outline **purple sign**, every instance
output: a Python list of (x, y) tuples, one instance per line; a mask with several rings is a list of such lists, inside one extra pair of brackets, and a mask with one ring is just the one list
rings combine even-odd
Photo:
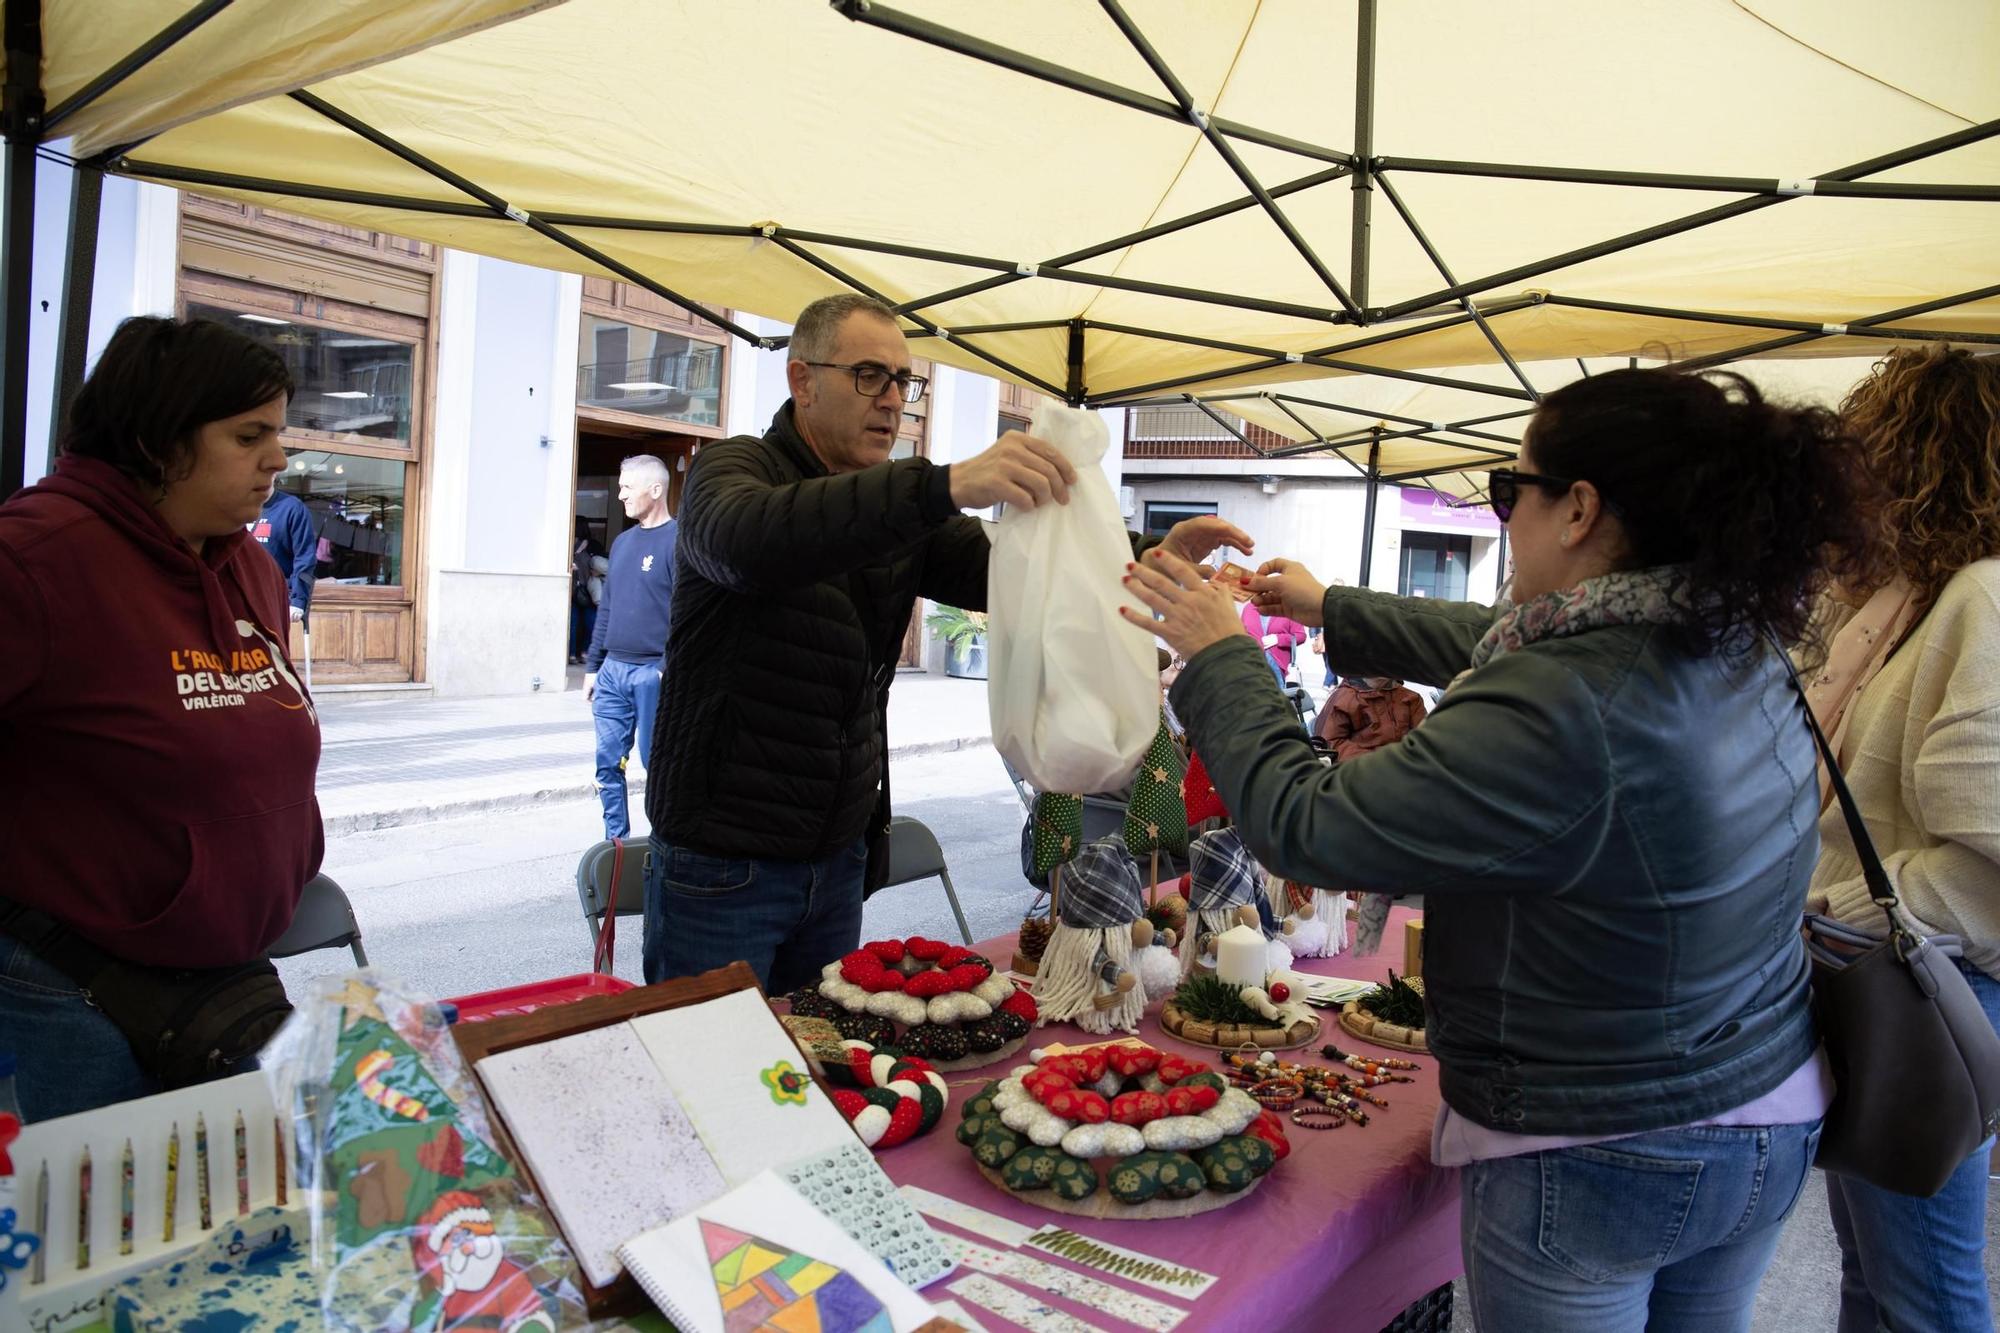
[(1404, 487), (1400, 489), (1400, 516), (1404, 526), (1414, 524), (1459, 531), (1498, 534), (1501, 525), (1489, 506), (1460, 505), (1449, 498), (1424, 488)]

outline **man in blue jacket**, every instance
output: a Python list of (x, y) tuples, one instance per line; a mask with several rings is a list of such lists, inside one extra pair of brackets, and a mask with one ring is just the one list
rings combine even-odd
[(625, 767), (636, 740), (640, 760), (648, 769), (672, 604), (677, 526), (669, 515), (667, 497), (669, 472), (657, 456), (639, 455), (623, 460), (617, 494), (628, 518), (635, 522), (614, 540), (585, 666), (585, 697), (591, 706), (596, 728), (596, 779), (607, 839), (623, 838), (630, 832)]
[(275, 560), (287, 585), (291, 622), (303, 621), (309, 609), (316, 577), (318, 535), (311, 511), (299, 497), (275, 486), (258, 519), (250, 527), (251, 535)]

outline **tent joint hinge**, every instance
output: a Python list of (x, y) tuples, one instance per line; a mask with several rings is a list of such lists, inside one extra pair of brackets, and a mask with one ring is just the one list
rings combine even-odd
[(511, 204), (504, 204), (502, 210), (508, 219), (525, 225), (531, 221), (531, 216), (527, 210)]
[(1816, 179), (1779, 179), (1776, 183), (1776, 194), (1786, 197), (1808, 196), (1814, 194), (1818, 183)]
[(1849, 331), (1849, 326), (1845, 324), (1822, 324), (1821, 333), (1831, 336), (1845, 336)]

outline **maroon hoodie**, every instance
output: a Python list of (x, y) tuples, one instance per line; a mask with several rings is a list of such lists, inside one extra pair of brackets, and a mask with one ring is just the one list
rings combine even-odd
[(201, 556), (177, 538), (132, 481), (102, 461), (64, 456), (55, 474), (0, 506), (0, 894), (54, 917), (115, 956), (138, 962), (182, 966), (228, 966), (259, 956), (287, 928), (303, 886), (319, 869), (324, 845), (314, 783), (321, 745), (316, 712), (285, 655), (288, 615), (284, 586), (274, 563), (243, 531), (208, 540)]

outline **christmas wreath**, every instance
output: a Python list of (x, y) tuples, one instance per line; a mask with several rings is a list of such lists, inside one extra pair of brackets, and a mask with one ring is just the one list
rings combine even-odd
[(940, 941), (916, 937), (873, 941), (826, 966), (819, 982), (791, 994), (792, 1013), (829, 1019), (843, 1036), (878, 1046), (893, 1045), (905, 1052), (949, 1067), (983, 1063), (1018, 1048), (1038, 1016), (1034, 1000), (980, 954)]
[(1062, 1211), (1079, 1211), (1105, 1191), (1116, 1206), (1099, 1212), (1103, 1216), (1133, 1215), (1122, 1211), (1161, 1202), (1186, 1201), (1206, 1191), (1221, 1197), (1247, 1190), (1290, 1151), (1281, 1120), (1204, 1063), (1137, 1043), (1122, 1043), (1048, 1055), (988, 1085), (964, 1106), (957, 1136), (991, 1178), (1018, 1195), (1050, 1190)]
[(931, 1131), (941, 1118), (949, 1094), (942, 1076), (926, 1061), (890, 1047), (879, 1047), (863, 1041), (844, 1041), (845, 1062), (828, 1063), (827, 1073), (854, 1086), (832, 1088), (830, 1096), (866, 1146), (879, 1151), (897, 1146)]

